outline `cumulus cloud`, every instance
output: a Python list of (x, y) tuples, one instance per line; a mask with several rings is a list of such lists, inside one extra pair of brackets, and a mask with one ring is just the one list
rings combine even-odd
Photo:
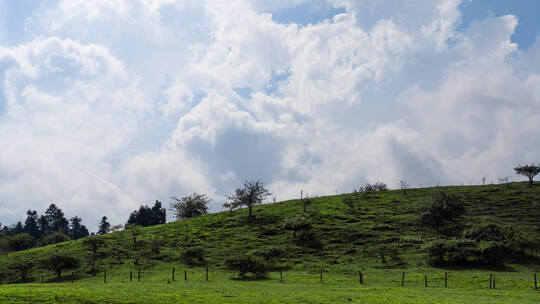
[[(280, 200), (295, 197), (301, 189), (314, 195), (350, 191), (364, 182), (382, 181), (395, 188), (403, 178), (413, 185), (425, 185), (478, 182), (484, 175), (490, 180), (509, 175), (514, 164), (533, 161), (539, 150), (537, 125), (540, 102), (540, 67), (529, 62), (537, 62), (539, 43), (524, 52), (509, 40), (519, 20), (510, 15), (474, 21), (465, 31), (458, 30), (461, 17), (458, 0), (427, 1), (371, 1), (176, 1), (172, 0), (108, 1), (61, 0), (48, 7), (28, 14), (25, 27), (35, 39), (15, 46), (0, 46), (0, 141), (5, 148), (0, 153), (0, 198), (3, 222), (19, 219), (27, 208), (42, 210), (54, 200), (70, 214), (84, 214), (90, 226), (105, 214), (120, 224), (138, 204), (180, 196), (194, 191), (205, 192), (216, 198), (211, 209), (218, 210), (225, 196), (246, 179), (262, 178)], [(281, 23), (271, 14), (296, 7), (342, 8), (338, 13), (309, 24)]]

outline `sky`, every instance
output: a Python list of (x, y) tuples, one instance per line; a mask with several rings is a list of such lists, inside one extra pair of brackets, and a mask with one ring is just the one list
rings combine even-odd
[(172, 196), (182, 197), (198, 191), (212, 197), (211, 212), (219, 211), (227, 196), (247, 180), (261, 179), (278, 201), (300, 197), (300, 191), (311, 196), (351, 192), (367, 182), (385, 181), (389, 188), (398, 188), (402, 179), (412, 187), (446, 185), (497, 183), (503, 177), (515, 182), (524, 178), (513, 174), (514, 166), (540, 161), (540, 1), (532, 0), (211, 0), (0, 0), (0, 222), (7, 226), (24, 219), (28, 208), (43, 213), (49, 204), (56, 203), (68, 217), (79, 215), (90, 229), (95, 231), (102, 216), (108, 216), (112, 225), (125, 223), (131, 211), (160, 199), (168, 207)]

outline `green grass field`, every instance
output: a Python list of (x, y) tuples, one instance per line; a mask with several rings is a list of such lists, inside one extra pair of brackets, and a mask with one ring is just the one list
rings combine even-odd
[[(364, 285), (360, 285), (357, 274), (323, 273), (323, 283), (320, 283), (320, 273), (312, 273), (291, 271), (283, 273), (283, 282), (280, 282), (280, 273), (271, 273), (267, 279), (255, 281), (231, 280), (231, 272), (210, 270), (209, 281), (205, 281), (205, 269), (188, 269), (188, 281), (184, 280), (183, 269), (179, 269), (175, 281), (171, 280), (171, 268), (167, 266), (147, 270), (143, 270), (142, 281), (138, 282), (135, 268), (133, 282), (129, 282), (129, 269), (124, 266), (108, 271), (107, 283), (103, 283), (103, 274), (97, 277), (59, 283), (41, 283), (5, 285), (0, 287), (0, 303), (349, 303), (538, 303), (540, 292), (533, 289), (532, 273), (516, 272), (493, 272), (496, 277), (496, 289), (489, 289), (489, 273), (476, 271), (453, 271), (448, 273), (448, 287), (444, 289), (444, 271), (433, 269), (423, 272), (404, 270), (406, 274), (403, 288), (401, 286), (402, 270), (368, 270), (363, 272)], [(428, 288), (424, 286), (424, 274), (428, 275)]]
[[(442, 237), (439, 233), (419, 223), (419, 216), (426, 206), (431, 195), (441, 190), (458, 195), (466, 205), (466, 215), (460, 222), (461, 229), (467, 229), (475, 224), (486, 222), (510, 225), (518, 232), (540, 237), (540, 185), (529, 186), (524, 183), (510, 183), (499, 185), (448, 187), (409, 189), (406, 195), (397, 190), (378, 193), (349, 194), (316, 198), (307, 211), (317, 240), (317, 246), (305, 246), (294, 241), (292, 232), (283, 228), (283, 221), (303, 211), (301, 200), (294, 200), (255, 207), (254, 218), (247, 217), (247, 210), (227, 211), (142, 229), (135, 247), (129, 231), (110, 233), (100, 237), (106, 240), (105, 256), (100, 262), (99, 273), (94, 277), (88, 273), (88, 250), (84, 248), (82, 239), (8, 254), (0, 255), (0, 268), (18, 260), (37, 260), (51, 253), (62, 252), (80, 258), (83, 264), (71, 276), (71, 271), (63, 272), (63, 280), (58, 282), (52, 272), (38, 267), (32, 270), (26, 283), (0, 285), (0, 303), (281, 303), (540, 303), (540, 291), (534, 290), (533, 273), (540, 273), (540, 262), (532, 255), (494, 267), (483, 265), (444, 269), (430, 267), (426, 261), (425, 245)], [(279, 271), (271, 271), (267, 279), (252, 281), (233, 280), (234, 273), (225, 269), (223, 261), (226, 257), (239, 253), (251, 252), (268, 247), (279, 247), (285, 252), (273, 261), (274, 269), (285, 269), (281, 283)], [(204, 248), (204, 262), (210, 266), (209, 282), (205, 281), (205, 268), (188, 267), (182, 263), (182, 251), (193, 247)], [(398, 256), (383, 264), (377, 249), (382, 243), (398, 249)], [(345, 196), (351, 196), (358, 208), (353, 214), (341, 200)], [(497, 289), (489, 290), (489, 273), (495, 274)], [(142, 281), (137, 283), (137, 269), (142, 268)], [(444, 272), (448, 272), (448, 288), (444, 287)], [(176, 281), (171, 280), (172, 267), (176, 268)], [(362, 271), (364, 284), (359, 284), (358, 271)], [(152, 244), (158, 244), (159, 252), (151, 251)], [(184, 281), (184, 269), (188, 269), (188, 281)], [(424, 287), (424, 275), (428, 276), (428, 288)], [(320, 284), (320, 268), (324, 269), (322, 284)], [(107, 273), (107, 283), (102, 282), (105, 269)], [(129, 282), (129, 271), (133, 271), (133, 282)], [(403, 287), (401, 286), (402, 272), (406, 273)], [(40, 284), (42, 274), (45, 282)]]

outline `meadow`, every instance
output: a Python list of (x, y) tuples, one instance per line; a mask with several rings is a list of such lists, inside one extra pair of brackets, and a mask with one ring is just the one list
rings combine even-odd
[[(248, 217), (245, 209), (209, 214), (161, 225), (110, 233), (97, 237), (104, 240), (95, 276), (90, 270), (90, 253), (84, 244), (84, 239), (4, 254), (0, 258), (0, 270), (17, 261), (37, 261), (50, 254), (63, 253), (79, 258), (82, 262), (78, 268), (63, 272), (60, 280), (53, 271), (42, 268), (36, 262), (25, 280), (19, 280), (16, 275), (4, 276), (0, 290), (0, 303), (331, 303), (539, 303), (540, 291), (534, 289), (533, 275), (540, 272), (539, 252), (525, 250), (519, 255), (514, 255), (495, 265), (477, 263), (435, 267), (428, 262), (426, 248), (438, 240), (453, 240), (480, 223), (494, 223), (511, 227), (516, 235), (522, 234), (534, 239), (540, 237), (540, 186), (523, 183), (510, 183), (498, 185), (439, 187), (388, 191), (372, 193), (353, 193), (315, 198), (305, 211), (302, 199), (262, 205), (255, 208), (253, 217)], [(444, 234), (419, 222), (420, 215), (427, 209), (431, 195), (440, 191), (455, 194), (465, 203), (466, 213), (458, 222), (448, 224)], [(269, 260), (268, 271), (264, 277), (248, 280), (242, 279), (223, 262), (229, 257), (240, 254), (264, 255), (269, 252), (276, 253)], [(283, 223), (299, 214), (309, 218), (312, 227), (309, 231), (309, 239), (301, 239)], [(494, 274), (496, 287), (490, 290), (490, 274)], [(197, 252), (196, 262), (186, 252)], [(354, 209), (344, 202), (347, 197), (353, 202)], [(206, 265), (210, 270), (206, 282)], [(174, 266), (175, 280), (171, 277)], [(359, 271), (363, 281), (360, 285)], [(444, 282), (446, 272), (447, 288)]]

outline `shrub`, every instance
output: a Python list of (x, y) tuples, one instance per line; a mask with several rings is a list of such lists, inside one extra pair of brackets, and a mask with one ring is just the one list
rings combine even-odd
[(421, 217), (421, 222), (427, 225), (434, 227), (439, 232), (441, 227), (444, 222), (449, 221), (455, 222), (455, 220), (465, 214), (465, 208), (463, 202), (456, 196), (451, 194), (447, 194), (443, 192), (439, 192), (431, 198), (430, 205), (426, 211)]
[(197, 246), (195, 247), (190, 247), (185, 249), (181, 254), (181, 260), (186, 264), (192, 266), (199, 265), (203, 265), (205, 264), (204, 253), (204, 249), (201, 247)]
[(270, 247), (265, 247), (253, 250), (249, 252), (250, 255), (259, 256), (263, 258), (266, 262), (270, 262), (274, 259), (284, 255), (286, 252), (286, 250), (280, 247), (274, 246), (268, 246)]
[(239, 255), (232, 257), (227, 258), (225, 261), (225, 265), (230, 269), (238, 271), (238, 276), (243, 279), (250, 278), (249, 274), (251, 274), (256, 278), (264, 278), (268, 269), (268, 265), (265, 260), (261, 257), (250, 254), (243, 255)]
[(477, 243), (475, 241), (466, 239), (456, 239), (452, 240), (437, 240), (428, 245), (426, 249), (428, 256), (428, 263), (435, 266), (448, 265), (458, 265), (478, 263), (481, 255), (481, 250), (477, 247)]

